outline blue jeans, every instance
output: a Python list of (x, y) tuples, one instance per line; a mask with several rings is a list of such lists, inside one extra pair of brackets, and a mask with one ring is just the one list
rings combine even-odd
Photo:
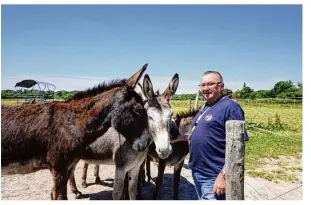
[(219, 196), (213, 193), (214, 182), (215, 182), (216, 177), (210, 177), (204, 176), (204, 174), (200, 172), (194, 171), (192, 169), (192, 176), (194, 181), (195, 187), (199, 200), (226, 200), (225, 197), (225, 193), (220, 195)]

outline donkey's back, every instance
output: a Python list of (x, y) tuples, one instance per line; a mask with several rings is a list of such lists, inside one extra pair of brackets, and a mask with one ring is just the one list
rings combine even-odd
[[(45, 166), (42, 161), (44, 157), (45, 151), (48, 144), (50, 130), (53, 124), (49, 124), (48, 115), (49, 107), (44, 108), (43, 105), (22, 105), (18, 106), (1, 106), (1, 158), (2, 174), (14, 174), (14, 172), (18, 171), (18, 167), (25, 167), (19, 173), (26, 173), (34, 171), (42, 166)], [(7, 167), (11, 162), (12, 164), (11, 169)], [(47, 137), (47, 140), (42, 137), (42, 135)], [(32, 165), (27, 167), (29, 163)]]
[[(27, 174), (42, 169), (48, 168), (46, 160), (47, 157), (55, 157), (46, 155), (57, 155), (57, 150), (66, 150), (69, 146), (69, 142), (73, 142), (70, 146), (75, 147), (74, 139), (70, 139), (70, 136), (62, 134), (62, 129), (53, 129), (61, 123), (64, 131), (67, 129), (72, 129), (72, 132), (78, 132), (72, 125), (71, 116), (65, 116), (66, 113), (54, 111), (55, 103), (46, 103), (42, 104), (35, 104), (15, 106), (1, 106), (1, 158), (2, 174)], [(53, 147), (59, 147), (52, 152)]]

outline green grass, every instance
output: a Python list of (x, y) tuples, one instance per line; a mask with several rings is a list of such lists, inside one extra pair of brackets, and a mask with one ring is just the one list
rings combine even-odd
[[(174, 113), (175, 114), (182, 111), (187, 111), (189, 106), (188, 105), (188, 101), (171, 101), (171, 103), (170, 103), (173, 109)], [(203, 101), (199, 101), (198, 105), (199, 109), (204, 103)], [(191, 108), (194, 108), (194, 100), (192, 100), (191, 103)]]
[(265, 105), (259, 106), (256, 104), (241, 104), (242, 107), (245, 113), (246, 122), (253, 125), (273, 131), (274, 130), (278, 131), (283, 134), (287, 134), (291, 135), (300, 134), (301, 136), (302, 130), (302, 109), (301, 105), (292, 105), (292, 107), (288, 107), (288, 105)]
[[(264, 160), (265, 158), (278, 159), (283, 156), (288, 156), (293, 157), (301, 161), (302, 151), (302, 108), (301, 104), (274, 104), (244, 103), (239, 103), (245, 112), (246, 126), (250, 139), (246, 142), (245, 155), (245, 169), (247, 174), (254, 177), (260, 177), (272, 181), (277, 181), (281, 180), (288, 181), (297, 181), (293, 174), (289, 174), (288, 172), (302, 172), (302, 167), (296, 167), (290, 164), (286, 166), (272, 165), (280, 168), (280, 170), (275, 171), (263, 170), (267, 164)], [(188, 101), (172, 101), (171, 104), (175, 114), (180, 111), (184, 111), (188, 110)], [(203, 101), (199, 102), (199, 107), (204, 103)], [(192, 101), (192, 108), (194, 105), (194, 101)], [(267, 132), (262, 130), (269, 130)], [(256, 128), (261, 128), (260, 130)]]
[(290, 175), (283, 171), (272, 172), (260, 171), (249, 171), (248, 174), (249, 176), (261, 178), (277, 183), (280, 181), (294, 182), (297, 181), (297, 178), (291, 175)]
[(268, 158), (276, 158), (280, 156), (298, 156), (302, 151), (302, 142), (300, 141), (292, 140), (280, 137), (275, 135), (263, 133), (259, 133), (248, 131), (249, 137), (249, 141), (246, 142), (246, 151), (249, 155), (246, 156), (246, 166), (247, 166), (251, 167), (255, 165), (254, 162), (255, 161), (259, 158), (265, 157)]
[(2, 105), (16, 105), (17, 104), (17, 100), (15, 99), (2, 99), (1, 102)]
[[(17, 99), (2, 99), (1, 101), (1, 105), (17, 105)], [(57, 99), (51, 100), (53, 99), (47, 99), (46, 102), (51, 101), (62, 101)], [(25, 102), (24, 100), (21, 100), (20, 103)]]

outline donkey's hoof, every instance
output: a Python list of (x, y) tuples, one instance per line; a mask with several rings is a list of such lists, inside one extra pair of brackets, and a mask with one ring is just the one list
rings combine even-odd
[(82, 198), (82, 194), (79, 190), (75, 189), (73, 190), (71, 190), (74, 195), (75, 195), (75, 199), (79, 199)]
[(76, 191), (74, 194), (75, 194), (75, 199), (81, 199), (82, 197), (82, 193), (80, 191)]
[(82, 181), (82, 187), (85, 188), (87, 187), (86, 181)]
[(95, 182), (95, 184), (100, 184), (101, 182), (101, 181), (100, 177), (96, 177)]

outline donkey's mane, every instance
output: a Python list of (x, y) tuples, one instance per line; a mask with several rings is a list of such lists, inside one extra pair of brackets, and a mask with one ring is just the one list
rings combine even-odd
[(199, 109), (190, 109), (192, 110), (185, 111), (181, 111), (176, 114), (175, 119), (180, 119), (190, 117), (194, 117), (199, 111)]
[(92, 97), (104, 92), (111, 89), (118, 87), (124, 86), (126, 81), (126, 79), (115, 79), (108, 82), (109, 83), (104, 82), (98, 85), (83, 91), (80, 91), (74, 94), (73, 97), (69, 98), (67, 101), (77, 100), (89, 97)]

